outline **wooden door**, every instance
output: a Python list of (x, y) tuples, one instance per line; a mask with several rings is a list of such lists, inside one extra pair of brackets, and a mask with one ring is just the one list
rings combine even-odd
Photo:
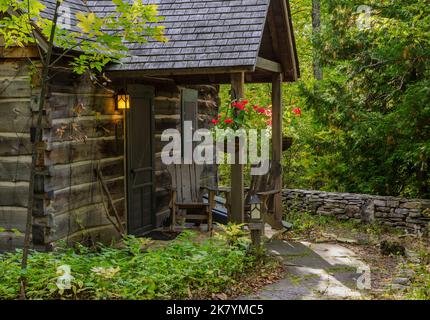
[(154, 202), (154, 167), (153, 133), (154, 129), (153, 104), (154, 93), (152, 88), (140, 85), (134, 85), (128, 88), (128, 92), (130, 95), (130, 110), (128, 110), (127, 125), (127, 185), (128, 201), (127, 205), (128, 217), (128, 233), (135, 235), (139, 235), (154, 228), (155, 217)]

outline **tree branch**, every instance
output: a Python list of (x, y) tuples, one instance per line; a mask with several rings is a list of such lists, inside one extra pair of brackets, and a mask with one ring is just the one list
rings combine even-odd
[(34, 200), (34, 186), (38, 153), (38, 146), (42, 138), (42, 122), (43, 112), (47, 91), (47, 87), (49, 75), (49, 67), (53, 49), (55, 37), (55, 33), (58, 16), (58, 11), (61, 4), (61, 0), (57, 0), (56, 3), (48, 46), (47, 56), (43, 67), (41, 89), (39, 101), (37, 120), (36, 126), (35, 139), (32, 145), (32, 154), (31, 171), (30, 176), (28, 197), (26, 226), (25, 230), (24, 243), (21, 265), (22, 274), (20, 278), (20, 299), (25, 299), (26, 297), (25, 292), (27, 279), (26, 274), (30, 244), (30, 237), (32, 226), (32, 219)]

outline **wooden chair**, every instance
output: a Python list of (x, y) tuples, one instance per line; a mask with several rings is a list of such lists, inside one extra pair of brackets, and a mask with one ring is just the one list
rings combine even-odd
[[(252, 176), (250, 186), (245, 189), (246, 193), (245, 198), (245, 220), (247, 223), (250, 219), (250, 200), (252, 196), (256, 195), (259, 197), (261, 204), (261, 213), (265, 221), (266, 222), (273, 226), (280, 223), (276, 222), (274, 216), (274, 196), (283, 190), (276, 189), (274, 184), (275, 180), (274, 177), (281, 175), (281, 167), (280, 163), (274, 161), (270, 161), (268, 174), (262, 175), (258, 175)], [(226, 199), (226, 205), (228, 213), (230, 216), (231, 208), (231, 188), (227, 187), (219, 187), (216, 192), (224, 195)]]
[[(208, 231), (212, 232), (212, 208), (214, 208), (215, 194), (215, 190), (209, 187), (201, 186), (201, 177), (203, 170), (203, 166), (194, 164), (188, 165), (182, 164), (180, 165), (171, 165), (167, 166), (167, 171), (169, 172), (171, 179), (171, 198), (170, 202), (171, 216), (171, 228), (174, 229), (178, 213), (185, 212), (184, 216), (185, 220), (200, 221), (207, 221), (208, 227)], [(208, 201), (207, 203), (203, 201), (203, 196), (205, 190), (208, 194)]]

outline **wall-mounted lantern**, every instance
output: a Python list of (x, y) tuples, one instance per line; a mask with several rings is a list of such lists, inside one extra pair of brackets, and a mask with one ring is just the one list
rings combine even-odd
[(116, 110), (120, 110), (129, 109), (130, 107), (130, 97), (123, 88), (122, 90), (119, 90), (115, 97), (116, 109)]

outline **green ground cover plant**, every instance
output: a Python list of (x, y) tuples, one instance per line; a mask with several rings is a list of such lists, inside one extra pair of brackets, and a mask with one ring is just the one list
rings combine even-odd
[(406, 298), (414, 300), (430, 300), (430, 254), (427, 248), (423, 247), (419, 252), (419, 263), (408, 263), (408, 267), (412, 270), (413, 274), (410, 285), (406, 293)]
[[(157, 248), (142, 250), (147, 244), (148, 240), (129, 237), (124, 238), (124, 246), (117, 248), (100, 245), (92, 249), (77, 244), (74, 248), (59, 248), (53, 252), (41, 252), (31, 251), (28, 262), (27, 277), (27, 299), (181, 299), (210, 297), (214, 294), (221, 293), (236, 283), (249, 271), (261, 263), (250, 250), (247, 241), (237, 239), (243, 236), (236, 234), (230, 226), (230, 232), (224, 235), (197, 241), (197, 234), (189, 231), (183, 232), (177, 239), (165, 246)], [(19, 295), (19, 283), (21, 250), (0, 255), (0, 299), (17, 299)], [(70, 288), (58, 284), (59, 277), (67, 277), (70, 281)]]

